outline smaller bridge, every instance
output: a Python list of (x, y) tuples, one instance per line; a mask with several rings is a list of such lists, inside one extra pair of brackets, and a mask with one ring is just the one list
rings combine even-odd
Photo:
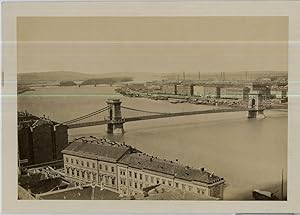
[[(61, 124), (65, 125), (70, 129), (86, 127), (92, 126), (107, 125), (107, 133), (124, 133), (124, 123), (138, 121), (155, 119), (194, 115), (216, 113), (233, 112), (244, 111), (248, 111), (248, 118), (256, 118), (256, 113), (260, 113), (264, 111), (263, 110), (257, 97), (253, 96), (249, 100), (249, 104), (248, 109), (244, 108), (219, 108), (208, 110), (204, 110), (184, 112), (164, 113), (137, 109), (135, 108), (123, 106), (121, 104), (122, 102), (118, 99), (111, 99), (107, 100), (107, 106), (104, 107), (98, 110), (76, 118), (62, 123)], [(123, 109), (143, 113), (147, 113), (148, 115), (137, 116), (129, 117), (123, 117), (121, 110)], [(92, 117), (108, 111), (107, 117), (106, 115), (103, 120), (90, 121), (86, 122), (81, 122)]]

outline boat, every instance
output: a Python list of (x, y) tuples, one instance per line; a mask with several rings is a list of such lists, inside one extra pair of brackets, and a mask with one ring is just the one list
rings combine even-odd
[(255, 200), (283, 200), (283, 171), (282, 169), (281, 184), (281, 198), (279, 198), (273, 193), (269, 191), (267, 191), (255, 189), (252, 191), (252, 195)]
[(279, 200), (279, 199), (274, 193), (267, 191), (263, 191), (255, 189), (254, 191), (253, 189), (252, 195), (255, 200)]

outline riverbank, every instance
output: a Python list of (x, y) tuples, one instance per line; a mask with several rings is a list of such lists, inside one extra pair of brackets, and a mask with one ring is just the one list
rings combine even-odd
[[(127, 88), (117, 88), (115, 91), (120, 94), (127, 97), (138, 98), (145, 98), (155, 100), (166, 100), (173, 104), (184, 103), (188, 103), (198, 105), (210, 105), (223, 107), (238, 108), (245, 108), (246, 111), (248, 105), (248, 101), (241, 99), (234, 99), (212, 98), (208, 98), (210, 97), (205, 98), (196, 96), (187, 96), (170, 94), (166, 94), (146, 92), (141, 92), (137, 91)], [(263, 101), (263, 106), (267, 109), (287, 109), (288, 106), (287, 103), (281, 103), (281, 101), (277, 99), (269, 99), (271, 100), (267, 100)]]

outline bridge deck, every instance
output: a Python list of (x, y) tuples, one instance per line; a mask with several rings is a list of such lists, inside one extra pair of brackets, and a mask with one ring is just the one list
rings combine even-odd
[[(154, 119), (165, 118), (183, 116), (195, 115), (204, 114), (214, 113), (233, 112), (244, 111), (247, 109), (243, 108), (235, 109), (231, 109), (227, 108), (229, 109), (217, 109), (207, 110), (195, 111), (183, 112), (171, 113), (161, 114), (147, 115), (143, 116), (131, 117), (125, 118), (125, 122), (130, 122), (137, 121)], [(85, 127), (101, 125), (108, 124), (108, 121), (104, 120), (100, 121), (89, 122), (83, 123), (79, 123), (68, 125), (68, 129), (71, 129)]]

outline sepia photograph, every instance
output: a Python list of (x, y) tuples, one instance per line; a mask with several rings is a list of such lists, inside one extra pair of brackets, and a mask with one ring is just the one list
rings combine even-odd
[(122, 16), (89, 16), (81, 17), (43, 16), (21, 16), (16, 18), (17, 66), (17, 118), (18, 196), (18, 200), (182, 200), (205, 201), (287, 201), (288, 161), (288, 65), (289, 16)]

